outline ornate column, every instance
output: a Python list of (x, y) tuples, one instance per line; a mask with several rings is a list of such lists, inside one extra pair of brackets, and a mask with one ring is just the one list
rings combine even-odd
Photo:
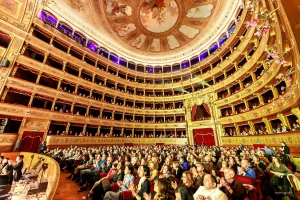
[(92, 77), (92, 82), (95, 83), (95, 80), (96, 74), (93, 74)]
[(272, 91), (274, 98), (275, 99), (279, 97), (279, 95), (277, 90), (278, 89), (273, 86), (270, 87), (270, 88)]
[(86, 123), (83, 127), (83, 131), (82, 131), (85, 136), (87, 125)]
[(243, 88), (244, 90), (244, 86), (242, 82), (242, 81), (239, 80), (238, 82), (240, 86), (241, 91)]
[(134, 138), (134, 128), (132, 128), (132, 133), (131, 137)]
[(79, 85), (77, 84), (76, 84), (74, 92), (74, 94), (77, 94)]
[(65, 71), (67, 63), (67, 61), (63, 61), (63, 66), (62, 71)]
[(146, 136), (145, 135), (145, 129), (143, 129), (143, 132), (142, 137)]
[(257, 97), (260, 103), (261, 106), (264, 102), (264, 101), (262, 97), (258, 92), (257, 94), (255, 94)]
[(287, 127), (291, 130), (292, 130), (292, 127), (287, 117), (285, 116), (281, 113), (279, 113), (278, 115), (277, 113), (277, 118), (281, 121), (283, 125)]
[(32, 93), (28, 104), (28, 107), (31, 107), (31, 105), (34, 99), (35, 95), (35, 93)]
[(253, 82), (257, 80), (256, 74), (254, 72), (250, 72), (250, 74), (252, 78)]
[(300, 120), (300, 109), (298, 108), (294, 108), (290, 111), (298, 118), (297, 122), (298, 120), (298, 124)]
[(234, 126), (236, 130), (237, 135), (240, 135), (240, 131), (239, 126), (235, 123), (234, 122)]
[(101, 126), (98, 126), (96, 136), (100, 136), (100, 134)]
[(109, 136), (112, 136), (113, 132), (113, 127), (111, 125), (110, 132)]
[(89, 97), (90, 95), (91, 100), (92, 99), (93, 89), (91, 89), (90, 92)]
[(39, 73), (36, 80), (36, 84), (39, 84), (40, 79), (43, 72), (39, 72)]
[(186, 133), (188, 137), (188, 141), (189, 145), (194, 145), (194, 139), (192, 131), (189, 126), (189, 125), (191, 122), (191, 114), (192, 106), (190, 102), (185, 101), (184, 104), (185, 102), (185, 108), (186, 124)]
[(251, 122), (253, 121), (248, 121), (249, 127), (250, 125), (250, 129), (252, 133), (253, 134), (254, 134), (256, 130), (255, 131), (255, 127), (253, 123)]
[(6, 87), (1, 97), (1, 102), (5, 102), (4, 101), (9, 91), (9, 87)]
[(262, 120), (265, 124), (267, 128), (268, 132), (268, 134), (271, 134), (273, 131), (271, 123), (267, 118), (263, 118)]
[(243, 101), (245, 105), (246, 109), (250, 108), (249, 107), (248, 101), (244, 99), (243, 100)]
[(62, 80), (61, 78), (58, 82), (57, 89), (58, 91), (60, 89), (62, 81)]
[(69, 121), (68, 123), (65, 130), (66, 135), (69, 135), (69, 131), (71, 123)]
[(124, 132), (124, 127), (122, 127), (121, 131), (121, 135), (123, 138)]
[(80, 68), (79, 71), (78, 76), (80, 79), (81, 75), (83, 68)]
[(73, 112), (74, 110), (75, 102), (73, 102), (71, 106), (70, 113), (73, 114), (75, 114)]
[(88, 105), (86, 112), (86, 116), (89, 116), (90, 105), (89, 107)]
[(45, 53), (45, 54), (44, 58), (43, 63), (46, 63), (47, 59), (48, 59), (49, 53)]
[(12, 73), (11, 74), (12, 77), (14, 77), (19, 67), (19, 63), (17, 63), (13, 69)]
[(58, 98), (54, 98), (51, 108), (51, 111), (54, 111), (55, 106), (57, 99)]

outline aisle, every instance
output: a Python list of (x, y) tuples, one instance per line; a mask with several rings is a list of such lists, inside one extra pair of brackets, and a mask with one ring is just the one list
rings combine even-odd
[(79, 193), (76, 192), (80, 189), (79, 188), (76, 184), (76, 183), (65, 178), (69, 175), (69, 173), (61, 172), (59, 184), (55, 195), (54, 198), (54, 200), (81, 200), (82, 198), (87, 192)]

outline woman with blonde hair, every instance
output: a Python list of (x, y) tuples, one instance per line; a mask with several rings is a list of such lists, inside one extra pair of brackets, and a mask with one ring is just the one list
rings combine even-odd
[(150, 177), (148, 179), (150, 182), (154, 180), (158, 175), (158, 163), (156, 162), (150, 162), (149, 165), (150, 173)]

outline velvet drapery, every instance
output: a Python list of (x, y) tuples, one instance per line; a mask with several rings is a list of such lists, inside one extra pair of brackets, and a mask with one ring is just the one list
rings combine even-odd
[(193, 135), (195, 144), (200, 145), (202, 144), (202, 142), (207, 146), (211, 146), (215, 145), (215, 141), (213, 129), (211, 128), (204, 128), (200, 129), (194, 129), (193, 131)]
[(195, 118), (194, 120), (197, 109), (197, 105), (196, 104), (192, 107), (191, 116), (192, 121), (195, 121)]
[(204, 103), (202, 104), (205, 109), (205, 111), (209, 114), (209, 118), (211, 114), (210, 111), (208, 104)]
[(22, 144), (20, 150), (20, 151), (31, 152), (36, 153), (38, 150), (39, 146), (41, 142), (42, 140), (43, 142), (43, 137), (44, 133), (42, 132), (33, 132), (25, 131), (22, 136)]

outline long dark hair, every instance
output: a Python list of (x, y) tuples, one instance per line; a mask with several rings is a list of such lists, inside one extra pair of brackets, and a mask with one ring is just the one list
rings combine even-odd
[(175, 192), (178, 193), (180, 193), (182, 199), (185, 200), (194, 200), (192, 192), (186, 187), (188, 186), (183, 185), (179, 185), (181, 186), (178, 186)]

